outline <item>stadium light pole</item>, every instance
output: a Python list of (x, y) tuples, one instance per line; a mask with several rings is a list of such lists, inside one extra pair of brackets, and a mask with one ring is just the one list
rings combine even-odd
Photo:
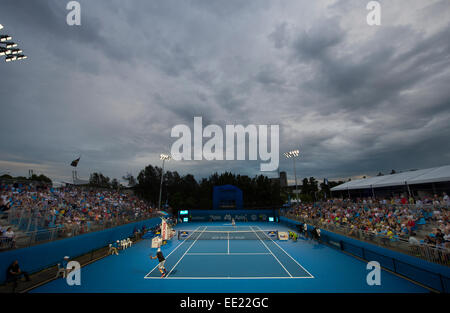
[(299, 155), (299, 151), (298, 149), (296, 150), (292, 150), (283, 154), (288, 159), (293, 159), (294, 174), (295, 180), (296, 201), (296, 204), (298, 204), (298, 193), (297, 182), (296, 169), (295, 160)]
[(161, 210), (161, 204), (162, 188), (164, 173), (164, 167), (166, 159), (168, 162), (171, 158), (171, 156), (169, 155), (164, 154), (160, 154), (160, 160), (162, 160), (163, 161), (162, 168), (160, 184), (159, 200), (159, 204), (158, 205), (159, 210)]

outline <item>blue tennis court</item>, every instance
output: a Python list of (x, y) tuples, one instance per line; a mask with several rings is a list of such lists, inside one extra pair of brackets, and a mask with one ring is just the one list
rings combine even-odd
[[(169, 270), (166, 279), (218, 279), (222, 278), (233, 279), (251, 279), (314, 278), (311, 274), (277, 243), (272, 239), (258, 226), (199, 226), (195, 231), (192, 239), (183, 241), (173, 250), (167, 259), (166, 266)], [(160, 273), (156, 267), (145, 276), (145, 279), (160, 278)], [(222, 236), (222, 239), (202, 239), (206, 234)], [(236, 234), (244, 236), (244, 239), (232, 239)], [(254, 238), (245, 240), (249, 235)], [(196, 239), (194, 235), (198, 234)]]
[[(167, 277), (161, 279), (156, 260), (148, 258), (156, 253), (156, 249), (151, 248), (151, 240), (143, 240), (116, 255), (108, 256), (81, 269), (81, 286), (70, 286), (61, 278), (33, 290), (38, 293), (55, 292), (186, 292), (200, 293), (209, 292), (233, 292), (237, 293), (254, 292), (405, 292), (421, 293), (429, 290), (389, 272), (383, 270), (381, 274), (381, 286), (369, 286), (366, 281), (367, 274), (366, 263), (331, 247), (306, 238), (300, 237), (298, 241), (281, 241), (268, 235), (272, 230), (285, 231), (290, 230), (282, 224), (258, 222), (237, 223), (236, 227), (217, 222), (210, 223), (189, 223), (176, 225), (176, 230), (184, 230), (194, 235), (188, 239), (174, 238), (161, 248), (166, 260)], [(243, 232), (244, 238), (236, 239), (236, 232)], [(254, 234), (252, 239), (245, 238), (251, 234)], [(215, 231), (220, 238), (215, 240)]]

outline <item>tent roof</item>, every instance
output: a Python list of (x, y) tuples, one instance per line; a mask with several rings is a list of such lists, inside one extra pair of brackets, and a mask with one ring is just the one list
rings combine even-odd
[(372, 177), (365, 179), (361, 179), (347, 182), (331, 189), (331, 191), (373, 188), (393, 186), (398, 186), (408, 184), (410, 185), (415, 184), (430, 183), (437, 182), (450, 181), (450, 165), (426, 169), (410, 171), (389, 175)]
[(70, 184), (75, 185), (84, 185), (89, 184), (89, 180), (76, 179)]

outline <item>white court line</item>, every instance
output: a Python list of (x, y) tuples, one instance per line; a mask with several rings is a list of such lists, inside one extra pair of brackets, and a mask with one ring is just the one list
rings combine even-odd
[(229, 254), (230, 254), (229, 243), (230, 243), (229, 238), (229, 232), (227, 232), (228, 242), (228, 247), (227, 245), (228, 253)]
[(188, 253), (185, 255), (271, 255), (271, 253)]
[[(273, 239), (266, 235), (270, 240), (274, 243), (287, 255), (300, 267), (307, 273), (312, 277), (310, 278), (314, 278), (314, 276), (308, 271), (297, 261), (288, 253), (280, 246), (276, 243)], [(259, 226), (255, 226), (257, 227), (262, 231), (263, 231)]]
[(255, 234), (263, 245), (267, 248), (267, 249), (278, 262), (282, 267), (288, 274), (291, 277), (293, 277), (290, 273), (279, 260), (268, 247), (260, 238), (252, 227), (251, 225), (250, 227)]
[(166, 278), (168, 278), (171, 273), (179, 263), (184, 257), (187, 253), (197, 241), (198, 239), (207, 228), (207, 226), (203, 226), (205, 227), (204, 229), (200, 234), (189, 247), (182, 256), (172, 268), (167, 275)]
[[(234, 228), (240, 228), (245, 230), (249, 230), (248, 228), (251, 226), (240, 226), (236, 225), (234, 226), (230, 224), (224, 224), (222, 225), (210, 225), (206, 226), (210, 229), (219, 228), (225, 228), (223, 227), (229, 228), (233, 227)], [(224, 231), (226, 231), (225, 229)]]
[[(310, 279), (314, 277), (290, 277), (284, 276), (282, 277), (171, 277), (161, 278), (164, 279), (181, 279), (179, 280), (186, 279), (200, 279), (208, 280), (206, 279), (217, 280), (222, 280), (233, 279), (237, 280), (244, 279), (248, 280), (249, 279)], [(162, 279), (159, 277), (146, 277), (146, 279)]]
[[(185, 240), (181, 242), (178, 246), (167, 255), (166, 259), (186, 241), (189, 237), (189, 235)], [(158, 266), (157, 264), (151, 271), (144, 276), (144, 278), (148, 278), (147, 276), (151, 274)], [(197, 229), (194, 230), (193, 233), (199, 229), (201, 227), (199, 226), (198, 225)]]

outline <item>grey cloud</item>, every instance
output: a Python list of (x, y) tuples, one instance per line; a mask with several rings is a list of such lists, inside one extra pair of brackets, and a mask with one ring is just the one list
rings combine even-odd
[(320, 23), (313, 25), (309, 30), (304, 30), (296, 40), (294, 44), (294, 47), (300, 56), (300, 60), (306, 59), (305, 61), (326, 57), (329, 52), (330, 54), (330, 49), (342, 42), (345, 38), (345, 33), (341, 28), (337, 18), (320, 20)]
[(284, 22), (276, 26), (272, 33), (271, 32), (268, 37), (272, 42), (273, 40), (274, 46), (278, 49), (280, 49), (284, 47), (288, 44), (289, 40), (289, 36), (287, 28), (287, 24), (288, 23)]
[[(65, 24), (66, 2), (53, 0), (26, 1), (3, 0), (0, 6), (0, 21), (30, 57), (26, 62), (10, 64), (0, 63), (0, 125), (0, 162), (23, 163), (22, 176), (31, 164), (37, 164), (56, 177), (70, 177), (70, 169), (67, 165), (77, 154), (82, 154), (79, 172), (85, 177), (94, 169), (119, 178), (130, 170), (134, 175), (147, 163), (158, 164), (159, 153), (168, 151), (173, 140), (170, 136), (171, 127), (182, 123), (192, 126), (194, 116), (203, 116), (203, 124), (280, 124), (280, 152), (299, 147), (303, 154), (297, 165), (300, 176), (335, 177), (369, 174), (396, 169), (421, 168), (449, 163), (450, 149), (445, 143), (450, 136), (449, 122), (450, 116), (449, 16), (445, 0), (430, 5), (412, 1), (405, 10), (402, 3), (390, 3), (388, 9), (403, 12), (402, 25), (386, 17), (381, 28), (361, 27), (366, 11), (359, 1), (338, 1), (331, 5), (324, 1), (299, 2), (295, 1), (170, 1), (82, 1), (82, 27), (69, 27)], [(171, 170), (194, 173), (197, 177), (208, 176), (211, 171), (231, 171), (250, 175), (259, 174), (259, 162), (171, 162)], [(280, 170), (291, 172), (291, 162), (280, 158)], [(439, 16), (439, 24), (433, 21), (432, 16)], [(352, 20), (360, 14), (361, 20)]]

